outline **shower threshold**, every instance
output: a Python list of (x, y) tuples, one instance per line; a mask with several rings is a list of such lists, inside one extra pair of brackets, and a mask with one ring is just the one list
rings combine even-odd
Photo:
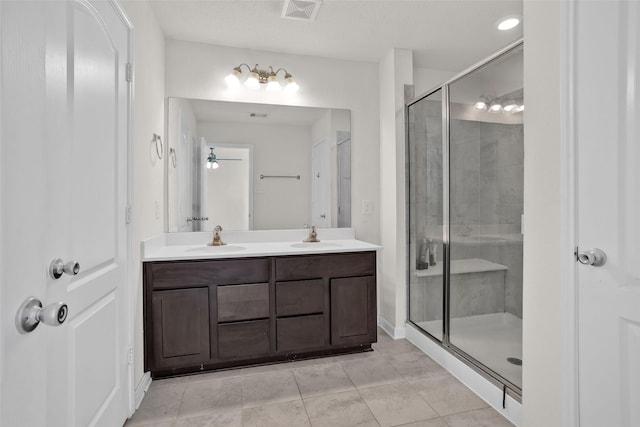
[[(468, 354), (487, 367), (522, 389), (522, 366), (508, 361), (516, 359), (522, 361), (522, 319), (510, 313), (494, 313), (450, 319), (450, 343)], [(442, 332), (442, 320), (426, 321), (416, 323), (419, 327), (435, 336), (440, 336)]]

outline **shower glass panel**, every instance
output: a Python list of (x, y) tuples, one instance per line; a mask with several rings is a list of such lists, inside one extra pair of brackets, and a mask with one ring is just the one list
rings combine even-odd
[[(449, 155), (450, 175), (450, 343), (521, 388), (522, 332), (522, 245), (521, 220), (523, 213), (523, 106), (523, 57), (521, 48), (505, 54), (449, 85), (450, 137)], [(487, 104), (486, 110), (477, 110), (476, 103), (481, 100)]]
[(428, 94), (409, 103), (407, 107), (407, 133), (409, 218), (408, 251), (408, 313), (410, 322), (489, 378), (518, 395), (522, 393), (522, 266), (523, 170), (524, 159), (523, 132), (524, 99), (523, 86), (523, 47), (520, 41)]
[(444, 299), (444, 282), (442, 258), (443, 214), (443, 151), (442, 91), (438, 90), (420, 102), (409, 107), (408, 122), (410, 184), (409, 188), (411, 204), (410, 221), (410, 229), (415, 231), (410, 235), (410, 295), (409, 302), (410, 320), (421, 325), (423, 329), (439, 340), (443, 341)]

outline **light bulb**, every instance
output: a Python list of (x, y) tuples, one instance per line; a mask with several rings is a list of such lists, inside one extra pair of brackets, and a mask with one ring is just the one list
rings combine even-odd
[(287, 93), (294, 93), (298, 91), (299, 90), (299, 86), (291, 75), (287, 73), (285, 76), (285, 84), (286, 82), (285, 91)]
[(524, 105), (524, 104), (517, 107), (513, 110), (514, 113), (518, 113), (524, 111), (525, 107)]
[(257, 72), (253, 71), (251, 72), (250, 72), (248, 77), (246, 81), (245, 82), (245, 86), (250, 89), (254, 90), (259, 89), (260, 85), (259, 80), (259, 76)]
[(518, 108), (518, 105), (512, 102), (504, 106), (503, 109), (506, 112), (511, 112)]
[(502, 107), (499, 103), (495, 103), (491, 105), (490, 105), (488, 109), (489, 112), (492, 113), (497, 113), (501, 111), (502, 111)]
[(279, 82), (278, 81), (276, 76), (272, 74), (268, 77), (267, 82), (266, 90), (271, 92), (275, 92), (281, 90), (281, 86)]
[(227, 84), (230, 88), (235, 88), (239, 87), (240, 81), (239, 79), (241, 75), (241, 71), (239, 67), (235, 67), (230, 74), (225, 77), (225, 80)]
[(487, 109), (487, 107), (486, 103), (482, 101), (479, 101), (475, 103), (474, 108), (477, 110), (483, 111)]
[(209, 161), (207, 161), (206, 165), (207, 169), (211, 169), (212, 165), (213, 164)]
[(211, 168), (213, 169), (217, 169), (219, 167), (219, 163), (218, 162), (214, 160), (211, 164)]

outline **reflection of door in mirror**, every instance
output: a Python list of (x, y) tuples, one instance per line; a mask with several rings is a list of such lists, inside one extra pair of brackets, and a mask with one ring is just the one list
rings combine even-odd
[(338, 195), (337, 224), (338, 227), (351, 227), (351, 141), (350, 132), (342, 131), (338, 131), (337, 154), (337, 197)]
[(202, 231), (211, 231), (218, 224), (229, 230), (252, 230), (252, 192), (251, 188), (252, 178), (252, 146), (236, 144), (232, 145), (214, 144), (208, 143), (202, 136), (200, 150), (204, 159), (213, 146), (220, 166), (215, 169), (206, 169), (205, 161), (201, 162), (202, 180), (201, 204), (202, 208), (201, 216), (210, 218), (207, 222), (203, 222)]
[(331, 224), (330, 215), (329, 186), (330, 186), (329, 175), (328, 149), (326, 140), (321, 140), (313, 145), (312, 150), (312, 207), (311, 212), (312, 216), (310, 225), (314, 225), (318, 227), (325, 228)]

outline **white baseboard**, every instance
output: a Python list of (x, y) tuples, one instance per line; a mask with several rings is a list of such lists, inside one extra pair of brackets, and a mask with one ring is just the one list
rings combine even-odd
[(386, 333), (394, 339), (400, 339), (405, 338), (406, 334), (406, 327), (395, 327), (389, 322), (381, 316), (378, 316), (378, 326), (383, 329)]
[(479, 373), (422, 333), (410, 324), (406, 324), (406, 339), (412, 343), (442, 366), (475, 393), (506, 418), (517, 426), (521, 426), (522, 410), (522, 405), (518, 401), (507, 395), (506, 400), (506, 408), (502, 408), (503, 391), (484, 377)]
[(143, 399), (151, 384), (152, 380), (149, 372), (145, 372), (144, 374), (138, 383), (135, 388), (135, 410), (138, 409)]

